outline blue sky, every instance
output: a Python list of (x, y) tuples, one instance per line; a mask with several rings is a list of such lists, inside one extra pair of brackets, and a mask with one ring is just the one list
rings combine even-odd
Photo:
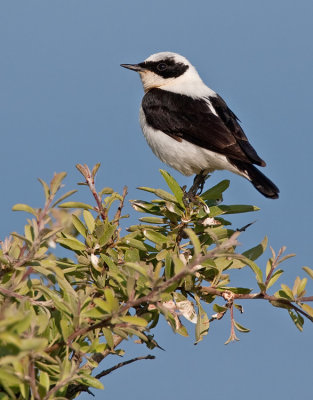
[[(129, 199), (143, 197), (137, 186), (166, 187), (157, 169), (165, 167), (153, 154), (145, 142), (138, 123), (138, 108), (144, 91), (136, 74), (118, 67), (120, 63), (136, 63), (159, 51), (173, 51), (183, 54), (195, 65), (204, 81), (221, 95), (241, 120), (246, 134), (260, 155), (267, 163), (266, 173), (281, 189), (281, 198), (275, 201), (265, 199), (245, 180), (226, 172), (215, 172), (208, 182), (212, 185), (225, 178), (231, 178), (231, 186), (224, 196), (225, 203), (245, 203), (259, 205), (261, 212), (232, 218), (236, 227), (258, 220), (241, 238), (243, 250), (259, 242), (268, 234), (270, 243), (276, 250), (283, 245), (298, 256), (286, 264), (286, 283), (291, 285), (296, 275), (305, 276), (300, 266), (312, 264), (311, 248), (312, 200), (312, 140), (313, 3), (309, 0), (264, 0), (259, 2), (248, 0), (199, 1), (173, 0), (146, 1), (66, 0), (3, 0), (0, 5), (0, 91), (1, 167), (1, 238), (23, 227), (23, 214), (10, 212), (12, 205), (19, 202), (41, 207), (43, 197), (37, 176), (49, 181), (54, 171), (68, 171), (66, 190), (74, 189), (80, 178), (75, 163), (102, 164), (97, 183), (99, 187), (111, 186), (120, 191), (126, 183), (129, 188)], [(226, 399), (230, 397), (244, 399), (283, 398), (287, 400), (312, 398), (311, 341), (313, 326), (306, 322), (303, 334), (298, 332), (285, 312), (260, 302), (246, 302), (244, 314), (239, 322), (251, 329), (251, 333), (242, 336), (239, 343), (223, 346), (228, 336), (229, 321), (225, 319), (213, 326), (208, 336), (198, 346), (193, 346), (193, 336), (187, 339), (174, 335), (165, 323), (157, 330), (159, 344), (167, 351), (155, 351), (157, 360), (139, 362), (110, 375), (103, 381), (106, 388), (104, 392), (95, 391), (97, 398), (118, 399), (126, 395), (132, 399), (149, 399), (174, 398), (186, 400), (192, 397)], [(127, 358), (148, 353), (144, 348), (130, 342), (126, 345), (129, 353)], [(183, 186), (193, 181), (167, 168)], [(248, 273), (240, 284), (249, 286), (254, 284)], [(120, 361), (111, 357), (105, 367), (109, 367)], [(84, 190), (80, 198), (91, 199)], [(238, 283), (241, 276), (237, 274), (233, 277)], [(266, 259), (262, 258), (259, 265), (264, 266)]]

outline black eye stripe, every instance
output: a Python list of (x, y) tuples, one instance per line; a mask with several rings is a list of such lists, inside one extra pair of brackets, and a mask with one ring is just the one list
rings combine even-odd
[(163, 71), (167, 69), (167, 64), (163, 63), (159, 63), (157, 66), (158, 71)]
[(146, 61), (142, 63), (138, 64), (148, 70), (166, 79), (171, 78), (175, 78), (181, 76), (189, 67), (189, 66), (183, 63), (177, 62), (172, 58), (167, 58), (162, 60), (156, 61)]

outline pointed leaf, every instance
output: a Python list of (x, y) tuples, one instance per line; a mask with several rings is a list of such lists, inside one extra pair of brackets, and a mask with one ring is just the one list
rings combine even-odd
[(62, 201), (69, 197), (73, 194), (77, 192), (77, 190), (73, 190), (69, 191), (60, 197), (57, 201), (52, 204), (52, 208), (54, 207)]
[(80, 202), (66, 202), (58, 205), (59, 208), (79, 208), (92, 210), (94, 208), (91, 205)]
[(85, 245), (77, 239), (75, 238), (58, 238), (57, 241), (60, 244), (64, 247), (70, 248), (72, 250), (77, 251), (81, 251), (86, 250), (86, 245)]
[(53, 196), (60, 188), (62, 181), (66, 176), (67, 175), (66, 172), (62, 172), (60, 173), (55, 173), (53, 179), (51, 180), (50, 187), (50, 191)]
[(176, 181), (167, 171), (160, 169), (160, 171), (167, 184), (171, 190), (177, 200), (177, 201), (182, 208), (185, 209), (185, 206), (183, 200), (184, 195), (183, 191), (179, 185)]
[(88, 210), (84, 210), (83, 212), (83, 216), (88, 229), (90, 233), (94, 233), (93, 232), (95, 228), (95, 221), (93, 215)]
[(15, 204), (12, 208), (13, 211), (22, 211), (27, 212), (37, 217), (37, 211), (31, 207), (25, 204)]
[(200, 196), (203, 200), (217, 200), (221, 198), (222, 197), (222, 193), (229, 187), (230, 181), (228, 180), (224, 180), (222, 181), (205, 192)]

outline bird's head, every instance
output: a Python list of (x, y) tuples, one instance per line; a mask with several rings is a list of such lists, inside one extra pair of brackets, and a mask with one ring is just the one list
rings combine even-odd
[(176, 53), (168, 52), (162, 52), (151, 55), (144, 61), (137, 64), (121, 64), (122, 67), (132, 70), (137, 71), (140, 75), (143, 85), (145, 91), (155, 88), (164, 87), (164, 89), (170, 89), (170, 87), (180, 85), (189, 84), (193, 82), (202, 82), (196, 70), (190, 62), (184, 57)]

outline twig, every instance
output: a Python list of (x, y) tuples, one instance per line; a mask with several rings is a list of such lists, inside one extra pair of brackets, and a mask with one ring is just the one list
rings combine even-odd
[(236, 336), (235, 329), (235, 323), (234, 319), (233, 310), (234, 305), (233, 302), (231, 302), (230, 307), (230, 312), (231, 326), (231, 330), (230, 337), (226, 343), (229, 341), (239, 341), (238, 337)]
[(9, 290), (2, 287), (0, 287), (0, 293), (1, 293), (6, 296), (12, 297), (22, 301), (27, 301), (34, 305), (36, 305), (46, 307), (54, 307), (54, 304), (52, 300), (44, 301), (37, 301), (27, 296), (24, 296)]
[(122, 207), (123, 209), (125, 199), (128, 193), (127, 190), (128, 189), (127, 186), (124, 186), (123, 191), (122, 198), (120, 202), (120, 204), (118, 208), (114, 217), (113, 222), (117, 225), (119, 225), (119, 221), (121, 216)]
[[(273, 257), (273, 259), (272, 263), (271, 268), (266, 278), (265, 283), (265, 287), (266, 289), (268, 285), (273, 273), (275, 269), (278, 265), (279, 264), (279, 260), (281, 256), (285, 249), (283, 246), (279, 251), (276, 257)], [(273, 251), (273, 256), (275, 255), (274, 251), (271, 247), (272, 253)]]
[(29, 383), (33, 397), (34, 399), (39, 400), (40, 400), (40, 397), (37, 388), (36, 379), (34, 362), (32, 358), (31, 357), (29, 364), (29, 369), (28, 367), (29, 373)]
[(55, 397), (51, 395), (53, 395), (60, 389), (68, 384), (73, 378), (76, 374), (79, 369), (79, 365), (77, 365), (75, 369), (63, 380), (59, 381), (51, 390), (47, 392), (43, 399), (43, 400), (47, 400), (53, 398)]
[(155, 356), (151, 355), (147, 355), (147, 356), (138, 357), (131, 359), (127, 361), (122, 362), (108, 369), (103, 371), (95, 376), (96, 379), (99, 379), (109, 374), (115, 370), (132, 363), (137, 361), (142, 360), (155, 359)]
[[(240, 294), (233, 293), (233, 299), (246, 300), (257, 299), (266, 300), (270, 302), (274, 302), (282, 306), (286, 306), (293, 309), (304, 316), (312, 322), (313, 322), (313, 317), (312, 317), (293, 303), (292, 301), (286, 299), (278, 298), (272, 295), (268, 295), (267, 293), (258, 292), (260, 293)], [(200, 287), (200, 291), (204, 292), (205, 294), (209, 294), (225, 298), (225, 291), (221, 290), (211, 287)], [(311, 297), (306, 297), (300, 298), (295, 301), (299, 302), (313, 302), (313, 296), (309, 296)]]
[(81, 164), (77, 164), (76, 167), (81, 173), (84, 177), (89, 188), (93, 196), (94, 197), (98, 207), (98, 211), (103, 221), (106, 221), (107, 217), (107, 213), (102, 204), (102, 200), (98, 193), (97, 192), (95, 186), (94, 176), (87, 165), (82, 166)]

